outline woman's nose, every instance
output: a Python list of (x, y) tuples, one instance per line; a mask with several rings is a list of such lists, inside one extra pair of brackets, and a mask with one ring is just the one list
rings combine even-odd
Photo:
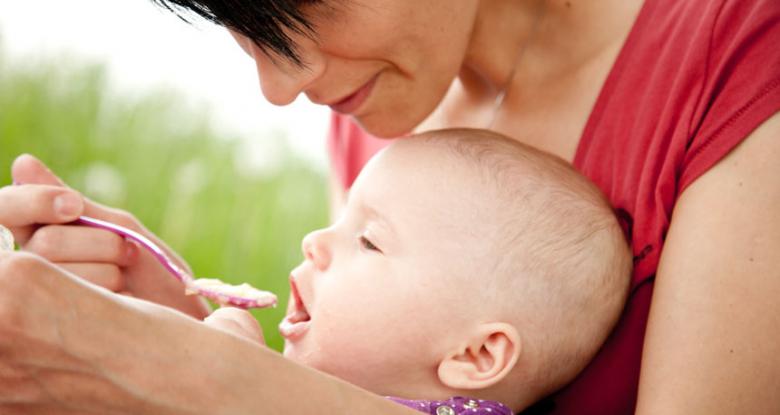
[(322, 271), (326, 270), (329, 266), (332, 260), (332, 253), (328, 243), (327, 230), (319, 230), (310, 233), (303, 238), (302, 245), (302, 250), (305, 258), (313, 264), (317, 270)]
[(302, 46), (299, 50), (303, 64), (299, 65), (290, 60), (280, 56), (272, 57), (257, 48), (252, 55), (255, 61), (261, 89), (263, 94), (268, 101), (275, 105), (283, 106), (291, 103), (322, 75), (324, 66), (315, 48), (311, 47), (304, 48)]

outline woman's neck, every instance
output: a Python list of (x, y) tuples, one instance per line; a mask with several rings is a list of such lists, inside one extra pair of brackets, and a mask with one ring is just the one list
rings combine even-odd
[(632, 23), (644, 0), (604, 0), (596, 2), (589, 0), (482, 0), (480, 4), (466, 57), (459, 78), (464, 89), (477, 96), (493, 96), (503, 90), (517, 65), (542, 66), (550, 76), (561, 73), (568, 73), (584, 65), (623, 38), (627, 26)]

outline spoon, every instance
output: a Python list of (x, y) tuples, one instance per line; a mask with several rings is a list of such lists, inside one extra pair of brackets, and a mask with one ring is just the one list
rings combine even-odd
[(276, 306), (277, 298), (273, 293), (255, 288), (246, 283), (239, 285), (231, 285), (216, 279), (194, 278), (187, 272), (176, 264), (159, 246), (144, 236), (130, 229), (108, 222), (86, 216), (80, 216), (73, 224), (83, 225), (103, 229), (117, 234), (127, 239), (135, 241), (150, 252), (170, 273), (174, 277), (184, 284), (186, 295), (196, 294), (209, 299), (221, 305), (229, 305), (245, 309), (271, 307)]

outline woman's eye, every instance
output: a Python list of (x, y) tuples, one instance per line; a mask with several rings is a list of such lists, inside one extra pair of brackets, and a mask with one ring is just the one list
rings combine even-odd
[(360, 240), (361, 246), (365, 249), (373, 251), (376, 251), (381, 253), (381, 250), (377, 247), (368, 239), (364, 236), (360, 236)]

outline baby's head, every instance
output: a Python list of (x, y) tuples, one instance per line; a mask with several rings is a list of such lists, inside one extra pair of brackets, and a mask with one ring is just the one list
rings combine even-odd
[(290, 313), (279, 328), (287, 339), (284, 355), (377, 393), (411, 399), (444, 399), (457, 395), (500, 401), (517, 410), (570, 381), (594, 355), (619, 317), (627, 293), (631, 261), (623, 235), (610, 207), (597, 188), (561, 160), (490, 132), (475, 130), (443, 130), (397, 141), (368, 162), (352, 188), (341, 218), (328, 228), (310, 233), (303, 241), (304, 262), (291, 273)]

